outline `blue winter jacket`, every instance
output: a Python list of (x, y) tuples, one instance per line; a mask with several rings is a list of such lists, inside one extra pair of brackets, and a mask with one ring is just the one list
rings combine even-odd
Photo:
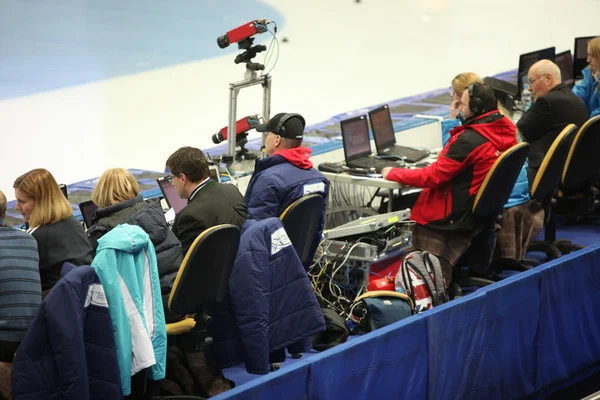
[(97, 251), (92, 266), (96, 271), (105, 290), (114, 331), (122, 386), (124, 396), (131, 393), (131, 376), (149, 367), (149, 379), (159, 380), (165, 377), (166, 359), (166, 328), (155, 251), (154, 247), (147, 233), (136, 225), (120, 224), (99, 239)]
[(12, 369), (12, 380), (13, 398), (25, 400), (56, 399), (91, 400), (122, 399), (120, 375), (112, 324), (103, 288), (94, 270), (89, 266), (76, 267), (66, 262), (62, 271), (63, 276), (54, 287), (42, 303), (41, 307), (16, 353)]
[(600, 82), (595, 79), (590, 68), (585, 68), (582, 72), (584, 77), (582, 81), (573, 88), (573, 92), (582, 99), (585, 104), (591, 118), (600, 115)]
[(230, 365), (244, 360), (247, 372), (255, 374), (266, 374), (269, 370), (269, 353), (277, 350), (290, 347), (290, 352), (301, 353), (308, 351), (312, 346), (311, 340), (305, 340), (326, 328), (323, 315), (306, 272), (279, 219), (274, 217), (260, 221), (247, 221), (243, 227), (240, 245), (229, 283), (230, 300), (234, 321), (229, 333), (221, 331), (220, 336), (229, 338), (229, 343), (219, 345), (224, 353), (217, 355), (220, 360), (220, 365)]
[(256, 160), (255, 169), (245, 194), (245, 201), (248, 211), (248, 219), (260, 220), (272, 217), (279, 217), (284, 210), (295, 201), (306, 195), (313, 193), (321, 193), (325, 199), (322, 215), (309, 254), (309, 260), (312, 260), (322, 236), (324, 225), (329, 183), (323, 174), (314, 168), (309, 160), (312, 150), (304, 147), (283, 150), (274, 155), (261, 160)]
[[(529, 184), (527, 174), (527, 168), (528, 164), (526, 160), (520, 173), (516, 183), (507, 202), (504, 207), (506, 209), (527, 203), (530, 199), (529, 192)], [(460, 125), (459, 119), (449, 119), (442, 122), (442, 136), (443, 146), (445, 147), (450, 137), (450, 131), (455, 127)]]

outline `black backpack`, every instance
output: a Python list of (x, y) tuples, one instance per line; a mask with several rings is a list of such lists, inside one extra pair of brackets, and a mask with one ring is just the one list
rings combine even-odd
[(349, 331), (342, 317), (333, 310), (329, 308), (322, 308), (322, 310), (326, 325), (325, 331), (320, 332), (314, 335), (312, 339), (313, 343), (313, 349), (319, 351), (323, 351), (345, 342), (349, 336)]

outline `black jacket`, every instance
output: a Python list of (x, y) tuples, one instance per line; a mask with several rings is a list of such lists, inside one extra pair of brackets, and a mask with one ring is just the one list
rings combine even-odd
[(567, 125), (573, 123), (579, 128), (588, 120), (588, 113), (585, 105), (582, 100), (578, 97), (564, 84), (559, 84), (544, 96), (539, 97), (517, 123), (517, 127), (524, 139), (530, 144), (528, 166), (528, 177), (530, 188), (533, 184), (537, 172), (547, 152), (556, 138)]
[(176, 237), (181, 241), (183, 254), (186, 254), (191, 245), (198, 235), (208, 228), (221, 224), (231, 224), (241, 228), (247, 217), (247, 210), (242, 196), (238, 189), (234, 185), (228, 184), (222, 184), (211, 180), (195, 194), (190, 202), (176, 216), (172, 230)]
[(69, 262), (77, 266), (91, 264), (93, 257), (93, 250), (87, 238), (85, 231), (80, 223), (77, 219), (71, 216), (65, 220), (52, 224), (43, 225), (34, 230), (32, 233), (38, 244), (39, 264), (42, 292), (52, 288), (60, 278), (62, 267), (65, 262)]
[(125, 223), (140, 226), (148, 235), (155, 248), (162, 294), (169, 294), (183, 257), (181, 249), (181, 244), (169, 227), (164, 215), (159, 199), (143, 200), (142, 195), (135, 198), (107, 207), (96, 210), (91, 226), (87, 233), (91, 243), (95, 250), (98, 245), (98, 239), (118, 225)]

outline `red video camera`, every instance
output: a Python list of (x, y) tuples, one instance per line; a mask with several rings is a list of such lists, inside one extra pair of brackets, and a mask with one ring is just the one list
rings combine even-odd
[(229, 31), (224, 35), (217, 38), (217, 43), (220, 48), (227, 48), (230, 44), (242, 41), (253, 36), (257, 34), (263, 33), (267, 31), (267, 24), (270, 22), (266, 19), (257, 20), (251, 21), (234, 29)]
[[(236, 122), (236, 135), (240, 135), (254, 128), (260, 123), (258, 115), (251, 115), (253, 116), (248, 116), (241, 119)], [(224, 127), (217, 133), (212, 136), (212, 139), (215, 144), (219, 144), (227, 139), (228, 135), (228, 126)]]

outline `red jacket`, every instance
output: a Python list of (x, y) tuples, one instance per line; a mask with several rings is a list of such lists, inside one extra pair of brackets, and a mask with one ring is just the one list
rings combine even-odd
[(431, 165), (420, 169), (393, 168), (386, 178), (413, 187), (424, 188), (412, 210), (411, 218), (419, 224), (442, 230), (474, 230), (475, 222), (472, 212), (474, 197), (477, 193), (488, 172), (500, 154), (517, 144), (515, 125), (496, 110), (482, 115), (450, 131), (451, 138), (439, 155), (438, 160)]

